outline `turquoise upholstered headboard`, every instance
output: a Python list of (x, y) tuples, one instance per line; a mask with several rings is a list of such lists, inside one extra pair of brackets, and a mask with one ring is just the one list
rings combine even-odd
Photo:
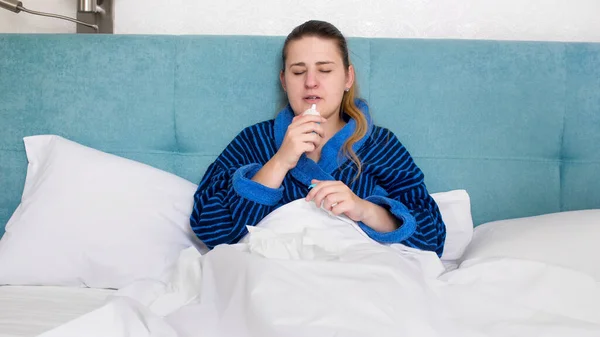
[[(600, 44), (441, 40), (375, 39), (350, 39), (351, 57), (357, 69), (361, 95), (369, 102), (376, 123), (391, 128), (406, 146), (425, 173), (430, 192), (464, 188), (471, 194), (474, 223), (574, 209), (600, 208)], [(219, 36), (34, 35), (0, 35), (0, 233), (19, 202), (27, 167), (22, 138), (29, 135), (54, 133), (92, 147), (134, 159), (174, 173), (197, 184), (207, 166), (242, 128), (256, 122), (274, 117), (282, 102), (278, 79), (279, 55), (283, 37)]]

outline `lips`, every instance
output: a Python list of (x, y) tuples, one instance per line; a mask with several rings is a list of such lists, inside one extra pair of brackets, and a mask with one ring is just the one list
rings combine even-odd
[(305, 96), (304, 99), (305, 101), (311, 104), (317, 103), (321, 98), (320, 96), (312, 95), (307, 95), (309, 96)]

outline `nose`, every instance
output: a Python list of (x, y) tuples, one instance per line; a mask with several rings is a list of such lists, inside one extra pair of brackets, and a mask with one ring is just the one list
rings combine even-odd
[(305, 87), (308, 88), (316, 88), (318, 85), (318, 81), (316, 76), (316, 72), (312, 71), (307, 71), (305, 81)]

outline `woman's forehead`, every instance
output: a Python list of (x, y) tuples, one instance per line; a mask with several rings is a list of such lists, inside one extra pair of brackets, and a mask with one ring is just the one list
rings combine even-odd
[(341, 54), (335, 41), (331, 39), (325, 39), (317, 37), (305, 37), (291, 42), (290, 42), (287, 49), (286, 62), (289, 65), (302, 63), (305, 65), (311, 64), (340, 63), (341, 59)]

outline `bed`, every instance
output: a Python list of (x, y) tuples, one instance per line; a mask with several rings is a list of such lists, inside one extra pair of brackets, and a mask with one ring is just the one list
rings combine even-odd
[(189, 229), (192, 195), (206, 168), (243, 127), (274, 117), (284, 102), (277, 78), (282, 37), (250, 36), (202, 36), (56, 35), (0, 34), (0, 234), (0, 336), (192, 336), (201, 331), (208, 336), (359, 336), (370, 335), (467, 336), (600, 336), (600, 259), (596, 249), (600, 235), (600, 43), (582, 43), (350, 38), (349, 44), (361, 95), (369, 103), (375, 123), (394, 130), (424, 172), (427, 186), (439, 205), (449, 233), (443, 259), (402, 246), (374, 246), (347, 219), (333, 218), (312, 206), (295, 202), (271, 214), (241, 243), (208, 251)]
[(0, 302), (2, 306), (0, 313), (0, 336), (36, 336), (44, 332), (55, 328), (91, 311), (101, 307), (106, 299), (115, 290), (70, 287), (48, 286), (1, 286), (0, 291)]

